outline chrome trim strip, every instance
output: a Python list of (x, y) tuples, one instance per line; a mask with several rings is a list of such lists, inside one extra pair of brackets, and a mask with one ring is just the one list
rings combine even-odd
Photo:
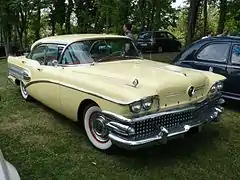
[(23, 80), (23, 74), (25, 70), (22, 68), (12, 64), (9, 64), (8, 67), (8, 74), (19, 80)]
[(239, 98), (235, 96), (227, 95), (223, 94), (223, 97), (227, 99), (238, 100), (240, 100), (240, 98)]
[(190, 106), (188, 107), (177, 109), (166, 111), (159, 112), (154, 114), (145, 115), (140, 117), (134, 118), (133, 119), (127, 118), (117, 114), (107, 111), (102, 111), (103, 114), (108, 116), (109, 115), (116, 118), (116, 119), (126, 122), (131, 123), (144, 120), (146, 119), (153, 118), (169, 114), (177, 113), (185, 111), (188, 111), (196, 109), (196, 107), (194, 106)]
[(205, 118), (201, 119), (197, 118), (194, 120), (181, 126), (173, 128), (167, 129), (163, 126), (159, 129), (159, 133), (156, 135), (145, 139), (135, 140), (130, 138), (133, 136), (128, 136), (126, 137), (116, 133), (116, 132), (110, 130), (109, 134), (109, 138), (113, 141), (112, 142), (121, 147), (126, 148), (134, 148), (132, 149), (137, 148), (136, 149), (140, 147), (149, 145), (155, 143), (157, 140), (161, 143), (165, 143), (172, 138), (182, 136), (186, 133), (192, 128), (196, 127), (200, 127), (199, 128), (200, 131), (202, 127), (205, 124), (213, 122), (217, 122), (219, 121), (219, 117), (222, 113), (224, 110), (224, 108), (216, 104), (211, 109), (208, 113)]
[(167, 138), (169, 138), (173, 136), (175, 136), (188, 132), (191, 128), (199, 126), (203, 124), (204, 122), (205, 121), (198, 123), (197, 123), (193, 125), (186, 125), (181, 129), (179, 131), (167, 134), (165, 136), (163, 135), (158, 135), (154, 137), (146, 139), (135, 141), (128, 140), (121, 138), (118, 136), (110, 132), (109, 134), (109, 138), (113, 141), (117, 143), (119, 143), (125, 146), (139, 146), (154, 142), (154, 141), (158, 141), (162, 140), (164, 144), (165, 143), (166, 143)]
[(103, 110), (102, 113), (106, 116), (111, 118), (111, 117), (115, 119), (116, 120), (128, 123), (133, 123), (139, 121), (145, 120), (146, 119), (153, 118), (161, 116), (175, 113), (179, 113), (181, 112), (194, 110), (198, 108), (199, 106), (203, 106), (209, 104), (207, 103), (216, 101), (216, 103), (222, 104), (220, 103), (222, 100), (224, 101), (222, 98), (218, 97), (215, 98), (210, 100), (206, 99), (206, 100), (200, 103), (194, 104), (189, 105), (177, 108), (165, 110), (163, 110), (159, 112), (152, 114), (145, 114), (139, 117), (131, 118), (133, 117), (125, 117), (121, 115), (108, 111)]
[(85, 93), (89, 94), (90, 95), (98, 97), (109, 101), (112, 102), (122, 105), (128, 105), (136, 101), (140, 101), (142, 99), (137, 99), (130, 101), (122, 101), (100, 94), (90, 91), (86, 90), (82, 88), (78, 88), (78, 87), (72, 85), (53, 81), (49, 80), (35, 80), (30, 82), (25, 85), (25, 88), (29, 88), (28, 87), (34, 84), (43, 83), (49, 83), (58, 85), (63, 87), (70, 88), (70, 89)]

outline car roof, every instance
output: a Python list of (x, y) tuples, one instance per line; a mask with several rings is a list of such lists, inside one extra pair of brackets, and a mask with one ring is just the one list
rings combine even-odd
[(217, 40), (226, 41), (240, 41), (240, 37), (236, 36), (212, 36), (214, 37), (205, 38), (200, 40), (200, 41), (213, 40), (213, 41)]
[(159, 30), (157, 31), (146, 31), (142, 32), (143, 34), (146, 33), (150, 33), (163, 32), (170, 32), (166, 30)]
[(85, 40), (87, 40), (99, 38), (129, 38), (125, 36), (116, 35), (104, 34), (70, 34), (68, 35), (62, 35), (46, 37), (38, 40), (32, 44), (31, 49), (36, 46), (36, 45), (45, 43), (46, 44), (50, 43), (49, 44), (53, 43), (65, 45), (75, 42)]

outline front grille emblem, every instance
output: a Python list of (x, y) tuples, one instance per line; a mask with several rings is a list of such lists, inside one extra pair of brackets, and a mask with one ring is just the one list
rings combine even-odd
[(188, 89), (188, 93), (189, 97), (191, 97), (195, 95), (195, 91), (196, 92), (194, 87), (192, 86)]

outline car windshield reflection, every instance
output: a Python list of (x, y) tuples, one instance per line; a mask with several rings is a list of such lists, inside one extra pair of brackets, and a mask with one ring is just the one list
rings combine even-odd
[(88, 40), (87, 40), (79, 42), (76, 42), (70, 45), (66, 50), (63, 57), (62, 62), (64, 64), (84, 64), (96, 62), (109, 61), (123, 60), (134, 59), (140, 59), (141, 57), (137, 49), (131, 40), (130, 40), (126, 38), (110, 38), (106, 39)]

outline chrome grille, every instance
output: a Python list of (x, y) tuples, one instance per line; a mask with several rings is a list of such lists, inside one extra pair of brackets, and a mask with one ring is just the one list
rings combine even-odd
[(187, 123), (192, 122), (200, 118), (200, 117), (205, 115), (208, 108), (208, 106), (201, 106), (194, 110), (189, 110), (173, 113), (162, 115), (154, 118), (150, 118), (142, 121), (135, 122), (134, 125), (135, 131), (136, 133), (134, 137), (135, 140), (143, 139), (151, 137), (157, 135), (159, 132), (161, 127), (164, 127), (169, 130), (177, 128), (187, 124)]

